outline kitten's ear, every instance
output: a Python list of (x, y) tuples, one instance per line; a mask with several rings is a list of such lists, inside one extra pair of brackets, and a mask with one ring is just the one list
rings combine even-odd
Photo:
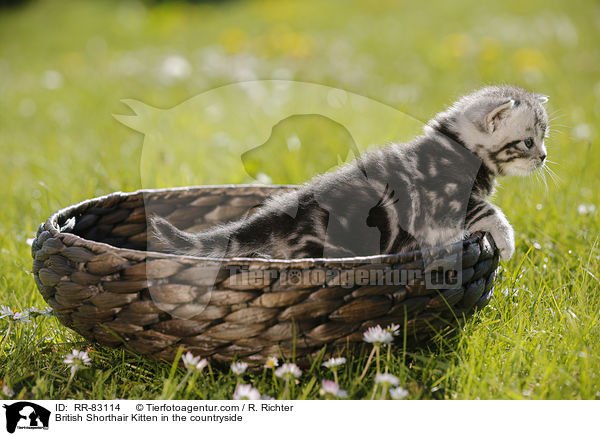
[(535, 97), (540, 103), (544, 104), (549, 101), (549, 96), (542, 94), (535, 94)]
[(508, 111), (515, 106), (515, 101), (511, 99), (507, 100), (490, 99), (473, 106), (467, 110), (466, 114), (469, 119), (483, 131), (487, 133), (493, 133), (497, 128), (500, 121), (507, 116)]

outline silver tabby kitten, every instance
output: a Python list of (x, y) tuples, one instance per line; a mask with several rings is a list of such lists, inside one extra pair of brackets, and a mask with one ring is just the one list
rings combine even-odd
[(253, 257), (296, 258), (343, 257), (394, 253), (451, 244), (476, 231), (490, 231), (503, 259), (509, 259), (515, 251), (514, 231), (500, 209), (485, 200), (493, 191), (496, 176), (526, 175), (543, 166), (547, 155), (544, 139), (548, 132), (548, 117), (543, 105), (548, 98), (514, 86), (489, 86), (463, 97), (448, 109), (436, 115), (425, 127), (425, 134), (406, 144), (392, 144), (367, 153), (333, 172), (316, 177), (296, 191), (272, 197), (246, 218), (197, 233), (185, 233), (161, 217), (151, 218), (150, 240), (169, 252), (212, 257)]

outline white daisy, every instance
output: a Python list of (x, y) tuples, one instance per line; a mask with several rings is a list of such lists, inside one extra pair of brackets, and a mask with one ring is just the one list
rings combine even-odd
[(322, 396), (331, 395), (338, 398), (347, 398), (347, 391), (340, 389), (338, 384), (334, 381), (330, 380), (322, 380), (322, 386), (319, 392)]
[(191, 372), (200, 372), (207, 366), (208, 362), (206, 359), (202, 359), (198, 356), (194, 356), (189, 350), (186, 354), (182, 355), (182, 360), (187, 370)]
[(2, 387), (2, 391), (5, 396), (9, 398), (11, 398), (13, 395), (14, 397), (15, 392), (5, 384), (3, 384)]
[(332, 357), (323, 363), (322, 365), (327, 368), (334, 369), (346, 363), (346, 359), (344, 357), (340, 357), (334, 358)]
[(231, 370), (234, 374), (239, 375), (243, 374), (247, 370), (248, 366), (248, 364), (244, 362), (235, 362), (231, 364)]
[(395, 388), (394, 388), (389, 391), (391, 398), (395, 400), (399, 400), (404, 398), (408, 396), (409, 392), (405, 389), (401, 387), (397, 387)]
[(269, 357), (266, 361), (264, 365), (264, 368), (274, 368), (278, 366), (279, 364), (278, 358), (276, 357)]
[(390, 386), (397, 386), (399, 383), (399, 379), (395, 376), (391, 374), (387, 373), (382, 373), (384, 374), (377, 374), (375, 377), (375, 383), (378, 384), (382, 384)]
[(77, 370), (86, 366), (91, 366), (91, 359), (89, 356), (87, 351), (81, 351), (73, 349), (72, 353), (67, 354), (63, 362), (67, 364), (71, 369), (71, 373), (74, 374)]
[(294, 378), (298, 378), (301, 376), (302, 372), (296, 364), (292, 363), (284, 363), (275, 371), (275, 375), (280, 378), (290, 377)]
[(394, 323), (393, 323), (387, 327), (386, 326), (386, 330), (394, 336), (398, 336), (400, 332), (400, 326)]
[(596, 208), (595, 205), (591, 204), (580, 204), (578, 207), (578, 213), (581, 215), (590, 214), (594, 212)]
[(393, 335), (388, 330), (384, 330), (380, 325), (376, 325), (378, 326), (371, 327), (366, 331), (364, 332), (363, 336), (363, 340), (368, 343), (380, 344), (385, 343), (389, 343), (393, 342)]
[(53, 309), (50, 307), (47, 306), (42, 309), (38, 310), (38, 314), (44, 316), (48, 317), (52, 316)]
[(13, 315), (13, 320), (17, 322), (27, 323), (32, 321), (29, 317), (29, 314), (27, 310), (20, 312), (15, 312)]
[(260, 400), (261, 396), (258, 390), (249, 384), (242, 384), (237, 386), (235, 391), (233, 395), (233, 400)]
[(320, 391), (322, 395), (326, 394), (330, 394), (335, 395), (339, 390), (339, 386), (335, 381), (329, 380), (322, 380), (322, 387)]
[(0, 319), (6, 317), (12, 319), (14, 312), (10, 307), (2, 305), (1, 307), (0, 305)]
[(38, 309), (35, 307), (30, 307), (30, 308), (26, 310), (28, 311), (29, 315), (35, 318), (38, 316), (44, 316), (49, 317), (51, 316), (52, 308), (48, 307), (46, 307), (42, 309)]

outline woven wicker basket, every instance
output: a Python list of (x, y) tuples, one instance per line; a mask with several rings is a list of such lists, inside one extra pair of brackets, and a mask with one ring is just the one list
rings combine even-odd
[(34, 277), (38, 288), (61, 322), (90, 340), (111, 346), (128, 348), (136, 352), (159, 359), (172, 359), (179, 347), (218, 363), (239, 359), (258, 364), (270, 356), (293, 358), (301, 364), (326, 345), (327, 353), (361, 342), (363, 332), (370, 326), (398, 323), (405, 332), (398, 337), (420, 345), (436, 333), (451, 331), (458, 323), (490, 302), (499, 255), (491, 238), (478, 233), (460, 244), (462, 259), (461, 283), (449, 289), (431, 289), (418, 279), (402, 285), (378, 284), (356, 285), (344, 281), (343, 275), (319, 274), (324, 271), (369, 271), (379, 267), (389, 271), (424, 270), (422, 252), (356, 258), (280, 260), (276, 259), (208, 259), (146, 251), (146, 215), (155, 213), (165, 216), (178, 226), (195, 230), (239, 217), (272, 194), (296, 188), (292, 186), (242, 186), (236, 185), (115, 193), (70, 206), (53, 214), (40, 227), (32, 247)]

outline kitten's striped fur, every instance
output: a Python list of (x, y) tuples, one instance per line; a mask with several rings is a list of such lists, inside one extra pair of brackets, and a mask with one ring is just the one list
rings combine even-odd
[(392, 253), (449, 244), (459, 241), (471, 232), (482, 230), (490, 232), (504, 259), (510, 258), (514, 251), (514, 236), (512, 228), (501, 210), (485, 200), (493, 191), (496, 175), (526, 175), (543, 165), (547, 153), (543, 142), (548, 130), (548, 118), (543, 105), (548, 98), (513, 86), (490, 86), (464, 97), (445, 111), (436, 115), (425, 127), (425, 134), (406, 144), (394, 144), (366, 153), (354, 162), (343, 166), (336, 171), (316, 177), (297, 191), (273, 197), (247, 218), (194, 234), (181, 231), (162, 218), (154, 217), (151, 222), (151, 239), (169, 252), (212, 257), (242, 257), (265, 256), (277, 258), (338, 257)]

